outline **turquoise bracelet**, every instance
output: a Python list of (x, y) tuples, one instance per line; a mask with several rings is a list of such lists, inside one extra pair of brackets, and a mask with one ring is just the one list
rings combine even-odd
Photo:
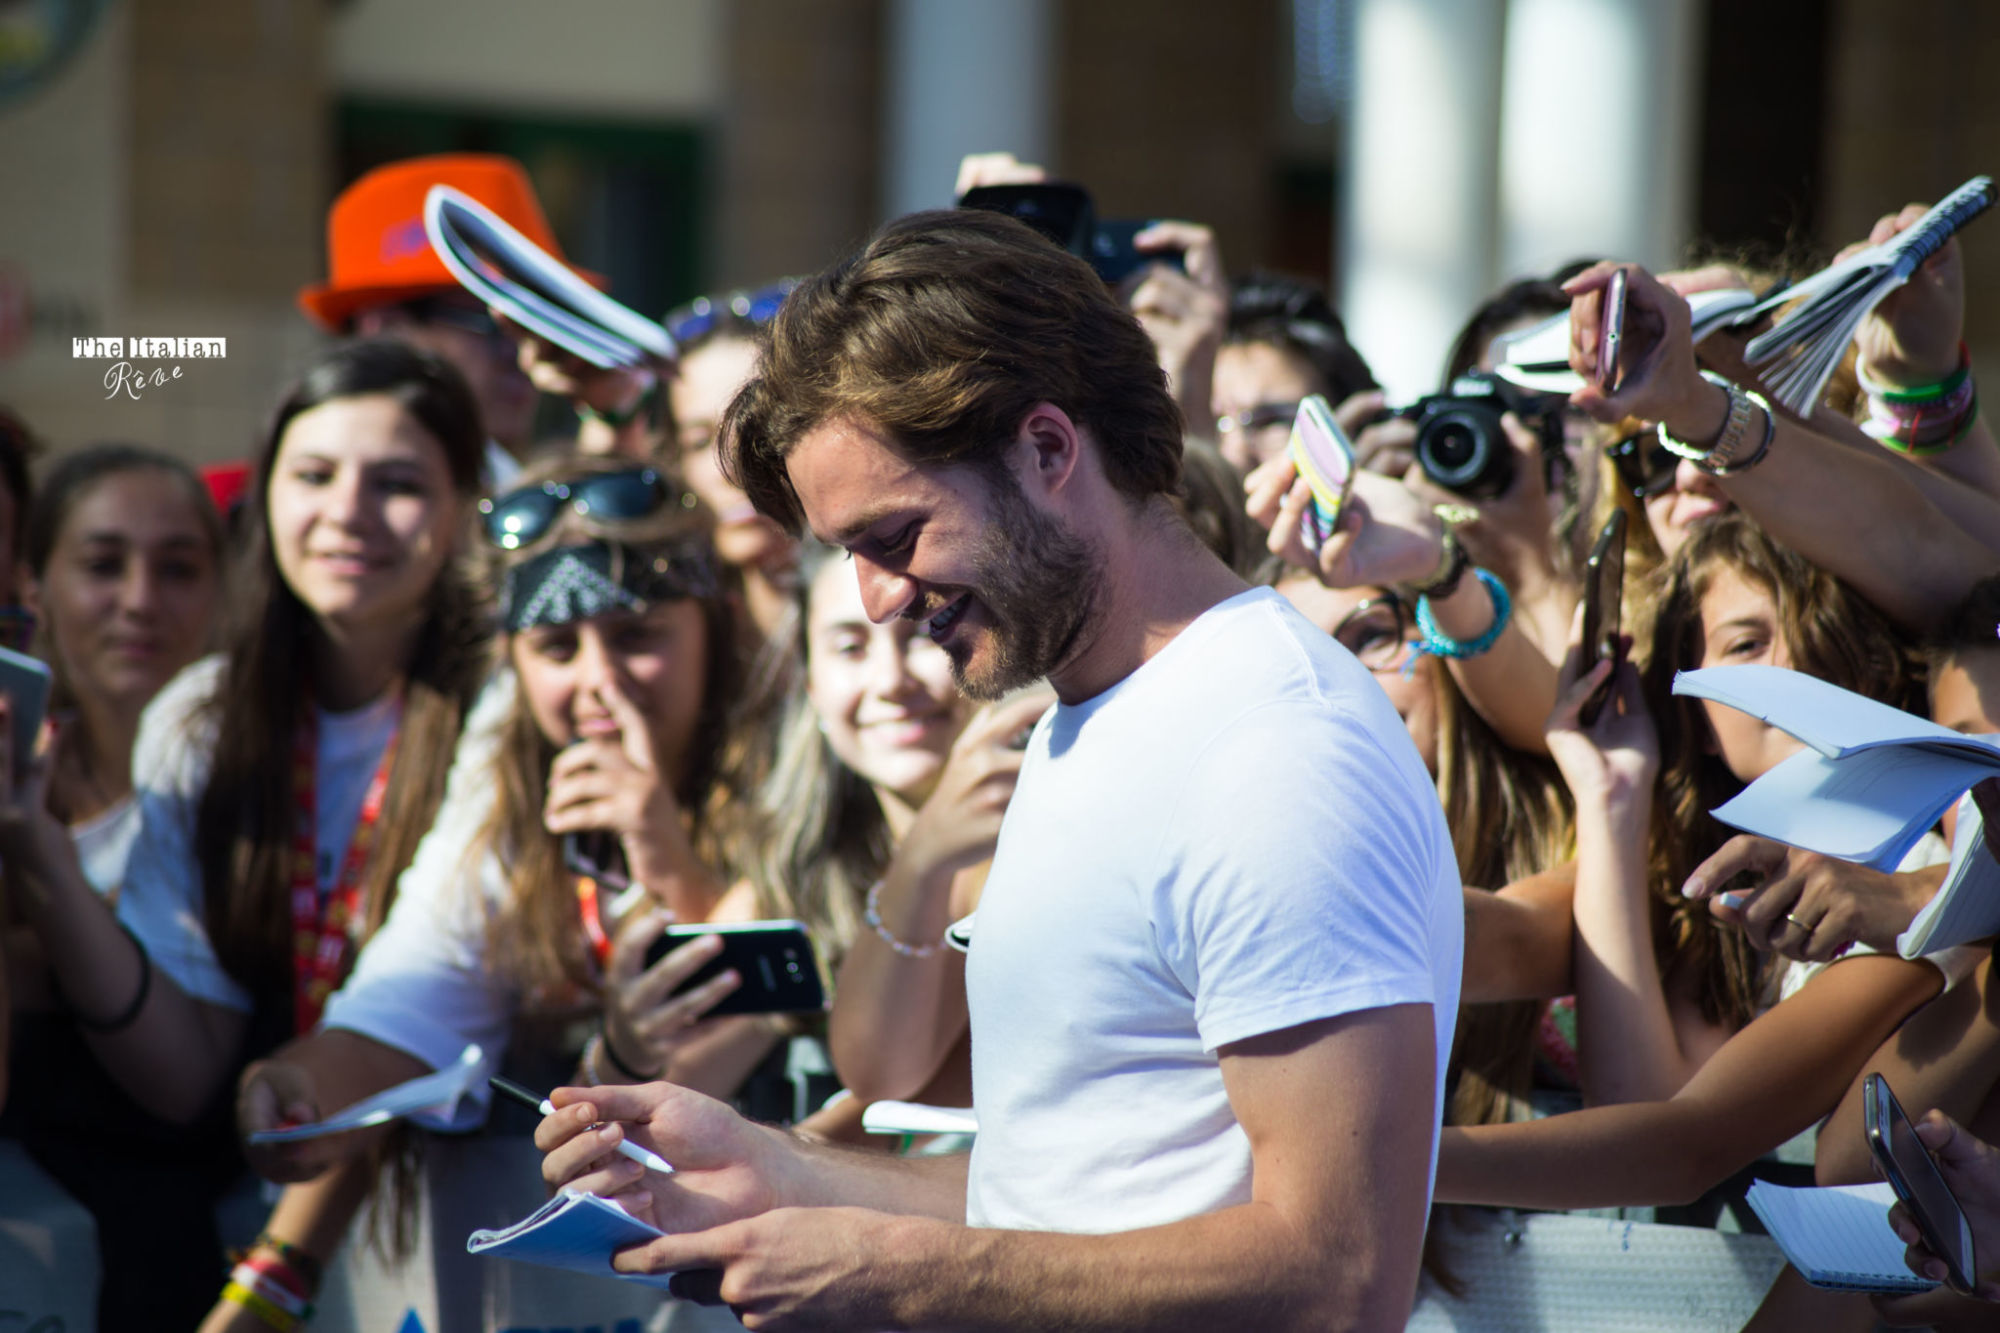
[(1429, 598), (1418, 598), (1416, 610), (1416, 624), (1422, 636), (1425, 651), (1440, 657), (1466, 659), (1479, 656), (1490, 650), (1502, 634), (1511, 616), (1511, 601), (1504, 584), (1498, 577), (1483, 568), (1475, 567), (1473, 572), (1481, 584), (1485, 586), (1493, 603), (1494, 617), (1492, 625), (1477, 638), (1465, 641), (1456, 640), (1445, 634), (1437, 624), (1431, 610)]

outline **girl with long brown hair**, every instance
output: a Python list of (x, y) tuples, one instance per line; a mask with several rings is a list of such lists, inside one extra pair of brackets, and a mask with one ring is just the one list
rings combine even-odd
[[(28, 918), (41, 937), (55, 985), (100, 1064), (145, 1109), (164, 1121), (227, 1129), (227, 1091), (242, 1065), (293, 1031), (309, 1029), (362, 939), (385, 915), (395, 877), (432, 817), (463, 708), (480, 679), (473, 586), (454, 562), (474, 496), (483, 437), (468, 390), (443, 362), (396, 344), (362, 342), (333, 351), (305, 373), (283, 400), (263, 445), (225, 652), (186, 669), (151, 704), (139, 729), (132, 766), (140, 823), (115, 915), (84, 880), (66, 830), (46, 808), (39, 778), (9, 804), (0, 843)], [(220, 1276), (202, 1272), (212, 1300)]]
[[(744, 672), (735, 600), (721, 582), (706, 513), (655, 470), (620, 460), (568, 457), (526, 472), (522, 486), (488, 506), (502, 610), (503, 718), (486, 788), (459, 811), (471, 843), (405, 883), (398, 909), (331, 1004), (323, 1028), (284, 1049), (246, 1077), (240, 1115), (245, 1132), (265, 1127), (287, 1110), (313, 1118), (456, 1058), (468, 1042), (507, 1059), (522, 1081), (556, 1082), (579, 1070), (589, 1083), (667, 1078), (727, 1096), (783, 1035), (775, 1022), (750, 1016), (696, 1022), (739, 981), (731, 972), (675, 997), (674, 988), (715, 955), (713, 936), (683, 944), (649, 967), (643, 960), (669, 924), (755, 918), (756, 896), (729, 873), (741, 750), (731, 742)], [(252, 1156), (270, 1177), (302, 1180), (361, 1145), (329, 1140)]]

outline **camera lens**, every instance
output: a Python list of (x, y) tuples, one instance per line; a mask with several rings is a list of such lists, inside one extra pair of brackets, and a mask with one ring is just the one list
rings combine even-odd
[(1441, 404), (1421, 422), (1415, 453), (1427, 477), (1441, 487), (1473, 498), (1494, 498), (1507, 490), (1513, 478), (1513, 459), (1500, 425), (1499, 413), (1483, 405), (1462, 400)]

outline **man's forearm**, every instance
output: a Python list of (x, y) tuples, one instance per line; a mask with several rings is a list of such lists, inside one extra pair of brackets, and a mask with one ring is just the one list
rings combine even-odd
[(785, 1186), (781, 1190), (783, 1205), (809, 1207), (858, 1207), (961, 1224), (965, 1216), (969, 1155), (962, 1153), (927, 1156), (890, 1156), (883, 1153), (806, 1140), (773, 1128), (771, 1132), (783, 1135), (788, 1145)]
[(995, 1230), (913, 1221), (891, 1261), (899, 1294), (890, 1304), (897, 1326), (919, 1329), (986, 1330), (1197, 1330), (1380, 1329), (1403, 1327), (1412, 1306), (1421, 1249), (1421, 1208), (1415, 1229), (1393, 1225), (1395, 1219), (1364, 1215), (1339, 1225), (1300, 1226), (1267, 1204), (1251, 1203), (1156, 1228), (1099, 1236)]

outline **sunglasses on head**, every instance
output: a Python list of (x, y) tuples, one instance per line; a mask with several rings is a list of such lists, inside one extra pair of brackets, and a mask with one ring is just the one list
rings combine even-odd
[(566, 505), (580, 514), (607, 520), (636, 519), (657, 512), (666, 502), (669, 492), (660, 474), (651, 468), (636, 468), (614, 472), (596, 473), (565, 481), (549, 481), (523, 487), (480, 502), (479, 508), (485, 533), (492, 544), (510, 551), (535, 542), (548, 532)]
[(744, 289), (715, 296), (702, 296), (668, 313), (664, 321), (665, 327), (676, 342), (683, 343), (698, 340), (713, 332), (727, 316), (758, 326), (769, 323), (797, 281), (789, 278), (759, 289)]
[(1648, 428), (1604, 447), (1622, 482), (1634, 497), (1646, 500), (1673, 488), (1678, 458), (1661, 443), (1656, 429)]

